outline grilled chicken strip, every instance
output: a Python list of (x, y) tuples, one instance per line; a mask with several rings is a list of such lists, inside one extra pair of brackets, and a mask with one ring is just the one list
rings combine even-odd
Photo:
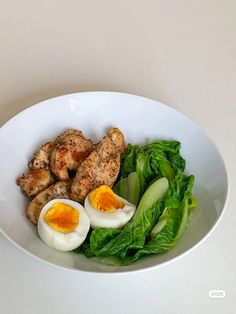
[(41, 146), (41, 148), (34, 154), (33, 158), (29, 163), (28, 165), (30, 169), (49, 169), (50, 167), (49, 161), (49, 157), (51, 150), (53, 146), (53, 142), (51, 141), (49, 141)]
[(91, 152), (93, 149), (93, 145), (91, 140), (85, 139), (81, 131), (74, 129), (69, 129), (64, 131), (61, 135), (57, 137), (50, 155), (50, 163), (51, 169), (54, 175), (60, 180), (64, 180), (69, 179), (69, 175), (68, 171), (75, 171)]
[(68, 199), (69, 197), (69, 191), (71, 183), (71, 182), (72, 181), (69, 180), (65, 181), (60, 181), (50, 186), (46, 189), (38, 194), (29, 204), (26, 210), (27, 218), (28, 216), (29, 220), (35, 224), (37, 224), (40, 213), (45, 204), (53, 199), (58, 198)]
[(121, 153), (125, 151), (126, 146), (123, 133), (117, 128), (111, 128), (108, 132), (108, 136), (109, 136), (113, 143), (116, 147), (116, 151), (119, 153)]
[(124, 137), (121, 131), (117, 128), (109, 129), (108, 135), (103, 138), (95, 147), (95, 149), (86, 159), (80, 166), (77, 170), (76, 175), (72, 182), (71, 191), (71, 198), (77, 201), (82, 203), (90, 191), (99, 186), (104, 184), (112, 187), (118, 175), (120, 168), (120, 153), (125, 150), (125, 144)]
[(31, 169), (26, 175), (24, 174), (20, 177), (16, 181), (19, 186), (20, 186), (23, 193), (29, 197), (33, 197), (45, 189), (54, 182), (54, 180), (50, 171), (51, 170), (45, 169)]

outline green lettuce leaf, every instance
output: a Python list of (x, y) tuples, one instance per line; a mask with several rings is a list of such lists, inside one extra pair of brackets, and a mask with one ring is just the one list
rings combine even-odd
[[(93, 231), (90, 237), (90, 246), (91, 250), (95, 255), (100, 256), (106, 256), (115, 255), (120, 256), (124, 258), (131, 250), (136, 249), (142, 248), (145, 242), (146, 237), (153, 227), (157, 221), (163, 209), (163, 202), (160, 201), (164, 196), (168, 188), (168, 180), (165, 178), (161, 178), (152, 184), (147, 190), (143, 196), (135, 213), (131, 221), (126, 225), (124, 227), (120, 233), (109, 241), (107, 240), (111, 239), (107, 235), (106, 229), (99, 228)], [(115, 233), (116, 229), (113, 229)]]
[[(121, 168), (120, 175), (115, 185), (114, 190), (116, 193), (130, 201), (133, 200), (137, 205), (145, 191), (152, 181), (165, 176), (170, 181), (173, 179), (178, 171), (184, 171), (185, 167), (185, 161), (180, 154), (181, 143), (177, 141), (162, 141), (155, 141), (142, 146), (128, 144), (127, 151), (126, 153), (122, 155), (121, 162)], [(134, 172), (137, 180), (128, 180), (129, 176)], [(132, 187), (134, 183), (136, 187)]]
[(183, 233), (185, 229), (187, 221), (188, 215), (188, 201), (187, 199), (180, 203), (179, 208), (175, 208), (169, 209), (165, 212), (165, 223), (160, 231), (152, 237), (152, 239), (145, 244), (143, 248), (137, 251), (133, 256), (122, 261), (117, 262), (120, 264), (125, 265), (132, 263), (142, 257), (152, 254), (159, 254), (164, 253), (168, 251), (175, 246), (178, 240)]
[(141, 146), (128, 144), (127, 152), (121, 156), (121, 168), (119, 177), (113, 189), (115, 193), (126, 199), (132, 203), (137, 205), (137, 209), (131, 221), (125, 225), (122, 229), (104, 228), (99, 228), (91, 230), (82, 246), (74, 251), (77, 253), (83, 252), (87, 257), (91, 257), (103, 263), (114, 265), (126, 265), (131, 263), (146, 255), (165, 253), (175, 245), (181, 236), (185, 228), (188, 217), (196, 205), (196, 201), (193, 197), (192, 192), (194, 181), (194, 176), (187, 176), (183, 174), (185, 167), (185, 161), (180, 154), (180, 143), (177, 141), (157, 141)]
[[(157, 223), (152, 230), (149, 237), (148, 231), (146, 234), (146, 240), (145, 244), (142, 239), (139, 244), (143, 247), (138, 248), (136, 245), (135, 250), (131, 251), (132, 254), (115, 255), (117, 254), (104, 255), (101, 257), (96, 257), (96, 260), (102, 263), (113, 265), (128, 265), (145, 256), (153, 254), (161, 254), (167, 252), (173, 247), (174, 247), (184, 231), (188, 220), (189, 202), (191, 198), (191, 191), (194, 181), (194, 177), (192, 176), (187, 177), (182, 174), (178, 174), (173, 181), (168, 190), (163, 201), (158, 203), (165, 207), (165, 208), (159, 218)], [(166, 207), (170, 205), (172, 207)]]

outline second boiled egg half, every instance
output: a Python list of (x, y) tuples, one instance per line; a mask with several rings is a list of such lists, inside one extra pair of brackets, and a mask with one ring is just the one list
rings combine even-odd
[(102, 227), (103, 228), (120, 228), (126, 224), (130, 220), (134, 214), (137, 207), (114, 193), (111, 188), (105, 185), (102, 185), (89, 193), (85, 200), (84, 206), (87, 213), (90, 219), (91, 226), (94, 228)]

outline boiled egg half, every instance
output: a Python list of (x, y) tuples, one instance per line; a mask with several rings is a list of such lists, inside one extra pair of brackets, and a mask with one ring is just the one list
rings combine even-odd
[(40, 214), (38, 222), (38, 232), (41, 239), (48, 245), (59, 250), (64, 251), (70, 251), (80, 246), (84, 241), (86, 237), (90, 227), (90, 222), (89, 218), (84, 209), (82, 205), (74, 201), (66, 199), (54, 199), (47, 203), (43, 208)]
[(114, 193), (111, 188), (105, 185), (102, 185), (89, 193), (85, 200), (84, 206), (87, 213), (90, 219), (91, 225), (94, 228), (102, 227), (105, 228), (119, 228), (126, 224), (132, 217), (136, 209), (135, 205), (134, 205)]

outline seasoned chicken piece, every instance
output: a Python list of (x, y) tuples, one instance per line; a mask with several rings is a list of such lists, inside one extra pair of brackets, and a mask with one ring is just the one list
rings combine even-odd
[(119, 152), (121, 153), (125, 151), (126, 145), (124, 139), (123, 133), (117, 128), (112, 128), (108, 131), (108, 135), (111, 139), (115, 145), (118, 153)]
[(53, 142), (51, 141), (49, 141), (41, 146), (41, 148), (34, 154), (33, 158), (29, 163), (29, 165), (28, 165), (30, 169), (49, 169), (50, 167), (49, 162), (49, 158), (50, 152), (53, 146)]
[(16, 180), (17, 184), (21, 187), (22, 192), (29, 197), (33, 197), (43, 190), (47, 188), (48, 186), (54, 182), (54, 180), (50, 171), (51, 170), (45, 169), (32, 169), (26, 174), (24, 174)]
[(82, 203), (90, 191), (99, 186), (104, 184), (112, 187), (118, 175), (120, 168), (120, 153), (125, 150), (125, 146), (124, 137), (121, 131), (116, 128), (112, 128), (108, 133), (96, 146), (94, 151), (90, 154), (77, 170), (76, 175), (72, 182), (71, 191), (71, 198)]
[(65, 180), (69, 178), (69, 174), (68, 171), (75, 171), (91, 152), (93, 149), (93, 145), (91, 140), (85, 139), (81, 131), (73, 129), (68, 129), (58, 136), (54, 144), (54, 146), (51, 152), (50, 159), (50, 163), (51, 169), (53, 173), (57, 178), (61, 180)]
[(71, 182), (72, 181), (69, 180), (65, 181), (60, 181), (48, 187), (48, 188), (41, 192), (31, 201), (26, 210), (27, 218), (28, 216), (29, 220), (35, 224), (37, 224), (40, 213), (45, 204), (49, 202), (49, 201), (53, 199), (58, 198), (68, 199), (69, 197), (69, 191), (71, 183)]

